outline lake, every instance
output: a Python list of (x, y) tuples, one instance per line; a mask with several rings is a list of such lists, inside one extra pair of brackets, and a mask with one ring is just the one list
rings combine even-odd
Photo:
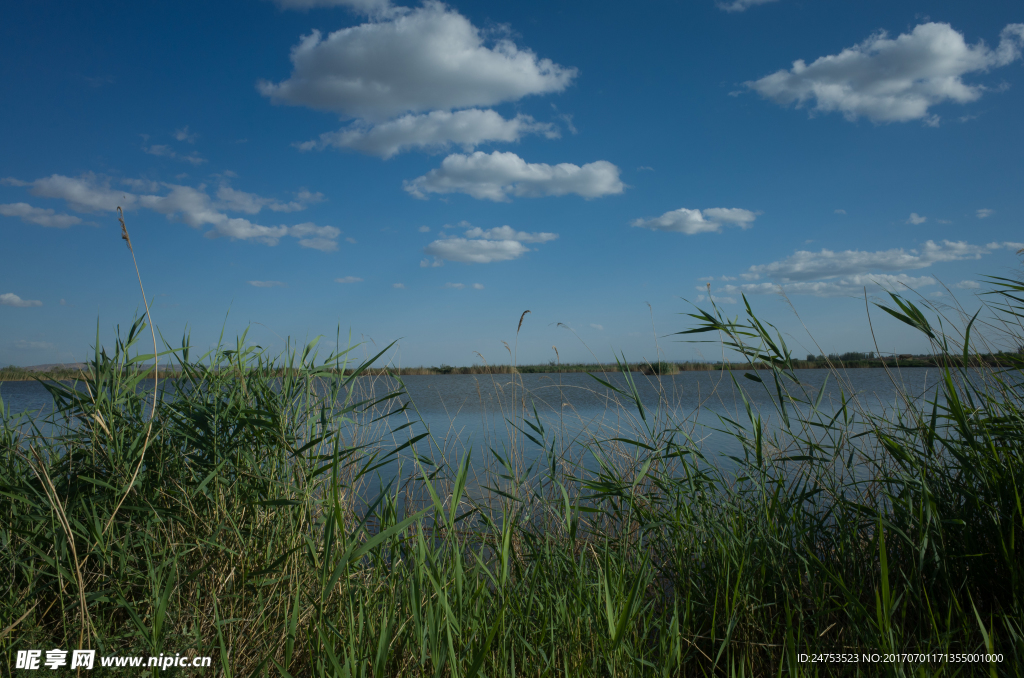
[[(434, 444), (430, 446), (434, 456), (460, 456), (472, 450), (474, 465), (493, 456), (486, 451), (492, 448), (503, 453), (512, 447), (521, 450), (527, 462), (541, 453), (509, 420), (519, 421), (519, 428), (538, 436), (518, 419), (536, 417), (545, 429), (548, 447), (553, 441), (558, 451), (580, 452), (579, 440), (641, 435), (644, 427), (635, 403), (584, 373), (508, 375), (420, 375), (403, 377), (411, 408), (390, 420), (392, 428), (409, 420), (415, 423), (394, 436), (380, 422), (373, 427), (369, 437), (382, 440), (383, 446), (396, 445), (429, 428)], [(706, 457), (740, 454), (742, 447), (735, 437), (717, 430), (723, 427), (720, 416), (748, 422), (743, 401), (728, 372), (682, 372), (676, 375), (657, 377), (631, 373), (641, 403), (650, 410), (647, 418), (671, 416), (699, 442)], [(900, 390), (917, 398), (933, 389), (939, 376), (938, 369), (918, 368), (895, 370), (864, 368), (840, 372), (847, 400), (854, 399), (861, 409), (878, 413), (897, 404)], [(25, 412), (38, 419), (50, 413), (51, 401), (48, 392), (37, 382), (0, 382), (0, 398), (13, 414)], [(820, 409), (831, 413), (841, 406), (840, 384), (829, 370), (797, 370), (796, 374), (803, 388), (813, 400), (828, 378)], [(753, 408), (762, 412), (769, 428), (778, 427), (769, 372), (760, 371), (769, 389), (734, 372)], [(398, 387), (394, 379), (361, 377), (358, 388), (380, 396)], [(627, 391), (626, 379), (619, 373), (601, 373), (595, 376)], [(585, 454), (580, 459), (589, 467)]]

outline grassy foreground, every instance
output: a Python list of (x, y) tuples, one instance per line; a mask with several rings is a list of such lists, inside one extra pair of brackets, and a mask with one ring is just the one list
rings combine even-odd
[[(149, 669), (154, 675), (293, 676), (643, 676), (1020, 675), (1024, 664), (1024, 360), (1008, 353), (1006, 368), (975, 370), (973, 356), (989, 352), (972, 320), (960, 338), (940, 334), (917, 306), (896, 296), (890, 314), (926, 333), (945, 362), (939, 387), (927, 401), (908, 395), (876, 415), (853, 399), (830, 403), (803, 388), (785, 342), (747, 307), (746, 319), (729, 321), (716, 310), (694, 313), (692, 333), (712, 332), (751, 363), (770, 366), (734, 380), (774, 394), (774, 409), (720, 422), (744, 444), (728, 473), (716, 467), (714, 449), (702, 449), (686, 416), (642, 405), (626, 369), (622, 401), (632, 405), (631, 427), (572, 444), (544, 428), (521, 391), (508, 404), (510, 446), (485, 452), (493, 463), (474, 481), (468, 464), (426, 437), (409, 437), (401, 391), (382, 392), (342, 354), (318, 359), (313, 347), (275, 359), (241, 343), (192, 360), (186, 347), (172, 351), (180, 375), (152, 402), (135, 367), (154, 358), (136, 353), (141, 321), (107, 354), (99, 350), (81, 384), (47, 383), (57, 410), (49, 422), (24, 422), (4, 411), (0, 433), (0, 672), (14, 676), (17, 650), (93, 648), (103, 655), (212, 655), (212, 669)], [(990, 308), (1004, 323), (989, 327), (989, 340), (1020, 345), (1024, 285), (997, 279)], [(817, 653), (849, 653), (857, 662), (823, 664), (800, 661)], [(374, 473), (400, 457), (400, 472), (375, 491)], [(597, 471), (585, 472), (582, 455), (595, 460)]]

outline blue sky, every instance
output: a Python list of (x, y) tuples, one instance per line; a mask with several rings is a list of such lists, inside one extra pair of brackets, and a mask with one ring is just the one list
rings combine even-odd
[[(85, 359), (95, 341), (97, 320), (104, 345), (143, 307), (114, 209), (123, 206), (157, 327), (173, 343), (189, 328), (196, 348), (249, 331), (249, 340), (272, 350), (319, 335), (381, 347), (399, 339), (394, 361), (405, 366), (507, 362), (521, 312), (530, 309), (518, 339), (519, 362), (568, 361), (655, 358), (720, 357), (713, 347), (677, 343), (669, 334), (688, 328), (689, 302), (707, 306), (707, 282), (725, 312), (739, 313), (744, 292), (761, 315), (781, 328), (797, 354), (875, 349), (865, 318), (863, 293), (878, 299), (888, 287), (942, 306), (957, 301), (972, 312), (980, 276), (1019, 272), (1024, 206), (1024, 12), (1019, 2), (828, 2), (761, 0), (612, 3), (593, 2), (388, 4), (387, 0), (83, 3), (40, 1), (6, 7), (0, 27), (0, 149), (0, 364), (27, 365)], [(881, 351), (925, 351), (921, 338), (875, 313), (872, 319)]]

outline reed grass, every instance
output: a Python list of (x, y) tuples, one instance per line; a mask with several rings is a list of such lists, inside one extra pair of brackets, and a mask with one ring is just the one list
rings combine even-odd
[[(77, 383), (44, 382), (55, 406), (47, 421), (31, 421), (0, 407), (0, 644), (9, 676), (17, 649), (92, 648), (106, 655), (177, 653), (214, 656), (214, 676), (643, 676), (1020, 675), (1024, 661), (1024, 413), (1021, 355), (1007, 353), (1003, 369), (980, 368), (990, 348), (978, 316), (960, 323), (963, 334), (942, 333), (922, 308), (897, 295), (883, 310), (924, 333), (942, 358), (940, 387), (927, 396), (905, 392), (879, 414), (846, 390), (837, 403), (805, 388), (784, 340), (747, 305), (745, 317), (729, 320), (715, 308), (692, 313), (686, 335), (714, 335), (748, 367), (725, 372), (733, 384), (773, 394), (773, 407), (759, 412), (745, 396), (738, 416), (721, 414), (720, 427), (741, 441), (743, 453), (723, 463), (698, 437), (688, 414), (643, 404), (628, 364), (621, 363), (623, 387), (595, 374), (628, 408), (617, 431), (566, 438), (543, 424), (522, 386), (502, 412), (514, 432), (508, 445), (459, 455), (426, 434), (413, 435), (401, 379), (372, 379), (366, 372), (379, 355), (352, 364), (350, 350), (319, 357), (316, 343), (273, 356), (240, 340), (193, 359), (187, 342), (162, 352), (178, 375), (157, 392), (144, 387), (150, 355), (135, 352), (146, 323), (138, 319), (108, 353), (98, 346), (87, 372)], [(987, 339), (1015, 346), (1023, 335), (1024, 285), (993, 278)], [(996, 653), (1002, 662), (904, 661), (823, 665), (800, 662), (799, 655), (821, 653)]]

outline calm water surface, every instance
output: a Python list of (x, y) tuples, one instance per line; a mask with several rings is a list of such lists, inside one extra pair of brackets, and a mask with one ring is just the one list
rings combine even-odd
[[(547, 432), (549, 444), (555, 438), (559, 449), (570, 446), (581, 436), (610, 437), (635, 434), (643, 428), (634, 403), (584, 373), (542, 374), (510, 375), (431, 375), (403, 377), (412, 406), (407, 414), (414, 425), (398, 434), (404, 439), (429, 429), (438, 448), (461, 453), (472, 449), (474, 457), (492, 447), (500, 451), (509, 446), (514, 436), (523, 445), (523, 436), (508, 422), (524, 412), (532, 419), (534, 410)], [(706, 454), (736, 454), (741, 446), (732, 436), (712, 429), (722, 427), (720, 415), (743, 421), (746, 417), (743, 400), (727, 372), (683, 372), (675, 376), (649, 377), (636, 373), (632, 375), (641, 403), (686, 423)], [(939, 374), (938, 369), (916, 368), (887, 373), (884, 369), (852, 369), (842, 374), (847, 399), (855, 398), (861, 407), (877, 413), (897, 403), (897, 384), (906, 393), (920, 397), (935, 387)], [(38, 382), (1, 382), (0, 398), (13, 414), (25, 413), (39, 420), (49, 414), (52, 405), (50, 395)], [(821, 409), (831, 412), (841, 406), (840, 383), (828, 370), (797, 370), (801, 385), (791, 385), (791, 389), (805, 388), (813, 400), (828, 377)], [(736, 372), (752, 406), (764, 414), (770, 427), (776, 424), (771, 392)], [(384, 379), (366, 379), (359, 385), (380, 395), (397, 385)], [(596, 375), (619, 388), (627, 389), (626, 380), (619, 372)], [(405, 413), (391, 419), (393, 426), (406, 421)], [(770, 372), (761, 371), (760, 376), (770, 379)], [(526, 447), (537, 447), (526, 441)]]

